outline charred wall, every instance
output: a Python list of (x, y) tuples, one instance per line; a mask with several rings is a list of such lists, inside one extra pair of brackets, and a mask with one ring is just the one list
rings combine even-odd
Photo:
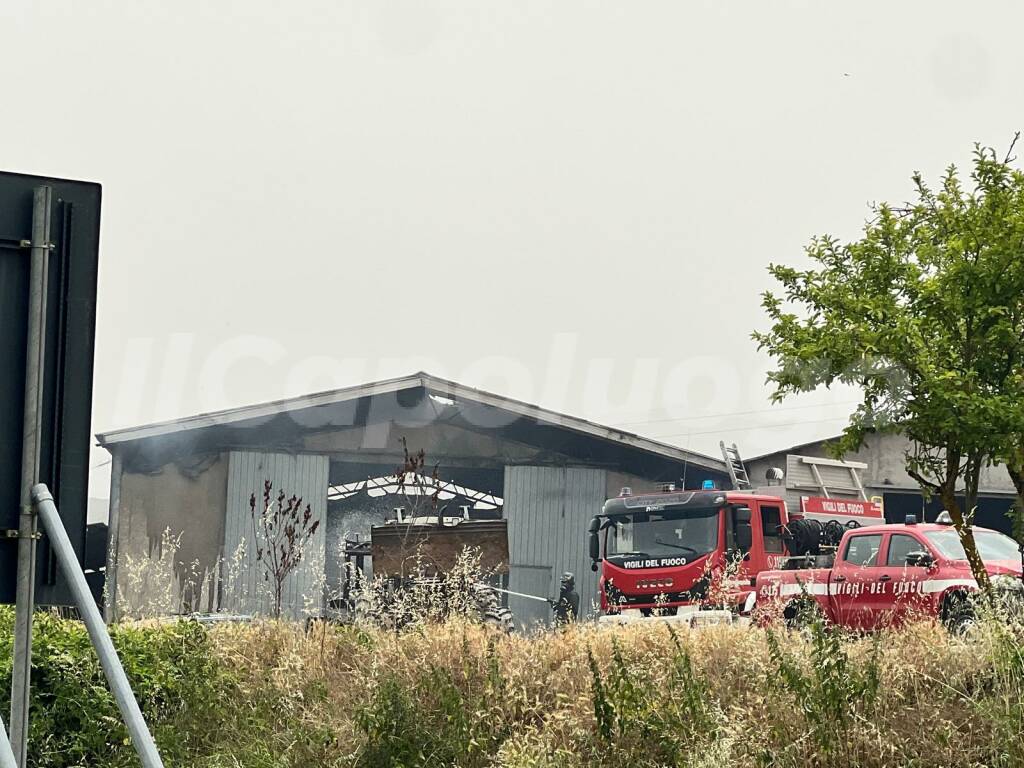
[[(135, 590), (132, 582), (157, 574), (132, 573), (133, 566), (137, 571), (158, 568), (155, 564), (167, 561), (173, 571), (175, 587), (172, 595), (150, 593), (145, 599), (179, 602), (194, 610), (209, 610), (214, 607), (212, 590), (202, 590), (189, 585), (216, 570), (223, 545), (228, 463), (226, 454), (213, 454), (202, 461), (170, 462), (158, 467), (141, 467), (125, 461), (120, 472), (116, 497), (117, 538), (112, 547), (118, 596), (115, 613), (122, 613), (122, 594), (126, 599), (141, 598)], [(167, 538), (177, 541), (177, 552), (168, 561)]]

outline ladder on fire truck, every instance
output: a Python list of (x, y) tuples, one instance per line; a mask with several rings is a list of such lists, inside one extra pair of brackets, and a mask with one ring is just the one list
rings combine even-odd
[(720, 445), (724, 459), (732, 484), (733, 490), (748, 490), (752, 488), (748, 475), (739, 453), (738, 448), (734, 442), (731, 446), (727, 446), (724, 441), (720, 441)]

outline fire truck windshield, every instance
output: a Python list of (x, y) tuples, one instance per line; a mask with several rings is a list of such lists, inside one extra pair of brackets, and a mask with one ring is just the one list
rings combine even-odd
[(608, 536), (606, 558), (618, 558), (640, 557), (652, 559), (679, 559), (686, 562), (714, 551), (718, 547), (719, 533), (719, 507), (650, 511), (639, 510), (627, 515), (613, 515)]
[[(978, 551), (984, 562), (1015, 560), (1020, 558), (1019, 548), (1016, 541), (1000, 533), (989, 531), (975, 530), (974, 536)], [(953, 560), (967, 560), (966, 554), (955, 530), (933, 531), (926, 533), (928, 540), (947, 558)]]

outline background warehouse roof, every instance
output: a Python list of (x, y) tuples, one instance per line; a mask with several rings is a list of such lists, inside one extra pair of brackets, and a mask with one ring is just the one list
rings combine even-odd
[[(124, 444), (143, 442), (158, 438), (183, 437), (187, 434), (247, 430), (289, 417), (300, 428), (366, 424), (372, 413), (379, 419), (410, 417), (412, 410), (408, 405), (418, 394), (424, 395), (434, 417), (440, 419), (448, 412), (474, 410), (476, 423), (494, 423), (494, 428), (508, 432), (513, 439), (527, 439), (531, 424), (550, 436), (551, 429), (636, 450), (658, 457), (724, 473), (724, 465), (721, 460), (644, 437), (437, 377), (423, 371), (412, 375), (314, 394), (230, 409), (97, 434), (98, 444), (112, 450)], [(386, 406), (369, 405), (381, 401), (391, 404), (391, 410)]]

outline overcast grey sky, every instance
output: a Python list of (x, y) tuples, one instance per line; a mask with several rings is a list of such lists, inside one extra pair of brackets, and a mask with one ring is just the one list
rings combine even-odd
[[(392, 0), (369, 2), (69, 2), (6, 0), (1, 5), (4, 118), (0, 126), (0, 168), (98, 181), (104, 185), (94, 422), (102, 430), (408, 373), (418, 369), (714, 454), (719, 439), (736, 440), (748, 455), (836, 433), (850, 407), (851, 392), (818, 393), (769, 411), (763, 359), (748, 336), (763, 323), (758, 294), (771, 285), (764, 268), (770, 260), (798, 263), (813, 233), (856, 236), (871, 200), (904, 200), (915, 168), (933, 177), (949, 162), (965, 163), (975, 140), (1003, 147), (1022, 125), (1023, 8), (1019, 3), (859, 2), (639, 2)], [(108, 470), (96, 467), (91, 494), (105, 497)]]

